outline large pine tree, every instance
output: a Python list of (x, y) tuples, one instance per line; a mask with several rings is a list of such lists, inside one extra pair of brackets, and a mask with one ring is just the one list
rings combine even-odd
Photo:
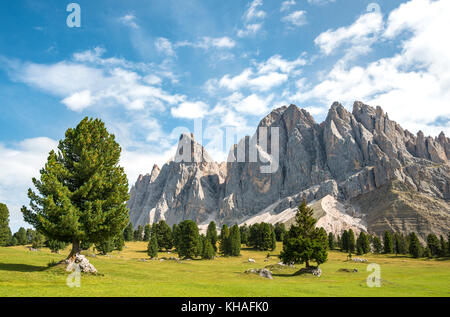
[(24, 206), (22, 210), (25, 220), (49, 238), (72, 243), (72, 250), (67, 258), (73, 260), (80, 251), (80, 241), (86, 240), (95, 243), (105, 241), (122, 233), (129, 221), (126, 203), (129, 198), (127, 178), (123, 169), (119, 164), (121, 149), (114, 136), (108, 132), (102, 120), (84, 118), (75, 129), (70, 128), (66, 131), (65, 138), (59, 142), (58, 151), (51, 151), (46, 164), (40, 172), (40, 180), (33, 178), (33, 183), (37, 190), (37, 193), (29, 188), (30, 210)]
[(315, 228), (317, 220), (313, 216), (313, 209), (307, 206), (306, 202), (305, 199), (299, 207), (295, 218), (296, 222), (287, 233), (283, 245), (283, 249), (280, 254), (280, 259), (285, 263), (306, 263), (306, 267), (310, 267), (310, 261), (315, 261), (319, 265), (323, 263), (327, 260), (327, 255), (328, 241), (326, 231), (322, 228)]
[(211, 221), (207, 228), (206, 239), (208, 239), (212, 246), (214, 250), (214, 252), (217, 252), (217, 243), (218, 239), (216, 223), (213, 221)]

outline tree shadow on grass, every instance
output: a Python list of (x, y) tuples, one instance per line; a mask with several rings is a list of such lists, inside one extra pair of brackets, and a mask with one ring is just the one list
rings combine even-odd
[(0, 271), (7, 271), (26, 272), (37, 272), (46, 270), (49, 267), (45, 266), (38, 266), (25, 264), (7, 263), (0, 263)]

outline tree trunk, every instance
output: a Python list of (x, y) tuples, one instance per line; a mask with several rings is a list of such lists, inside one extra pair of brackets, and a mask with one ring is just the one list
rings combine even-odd
[(310, 267), (309, 262), (308, 260), (304, 261), (306, 262), (306, 268), (309, 268)]
[(74, 240), (72, 244), (72, 249), (68, 257), (66, 258), (71, 262), (73, 262), (78, 254), (79, 254), (81, 250), (80, 247), (80, 241), (78, 240)]

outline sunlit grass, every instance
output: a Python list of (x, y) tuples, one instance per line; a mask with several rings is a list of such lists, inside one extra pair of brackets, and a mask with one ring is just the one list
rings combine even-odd
[[(370, 261), (364, 264), (346, 261), (346, 254), (334, 251), (329, 253), (329, 260), (321, 266), (323, 273), (321, 277), (292, 275), (302, 266), (274, 271), (273, 280), (266, 279), (258, 276), (244, 273), (248, 268), (260, 268), (280, 262), (277, 256), (281, 247), (281, 243), (271, 254), (271, 258), (265, 263), (267, 252), (242, 249), (242, 257), (218, 258), (214, 260), (172, 261), (150, 261), (145, 251), (147, 246), (146, 242), (131, 242), (120, 252), (116, 251), (107, 256), (88, 257), (100, 272), (99, 276), (82, 275), (80, 288), (71, 288), (66, 285), (67, 273), (57, 267), (47, 267), (48, 263), (61, 260), (69, 253), (68, 249), (58, 254), (52, 254), (47, 248), (37, 252), (30, 251), (24, 246), (0, 248), (0, 296), (224, 296), (228, 297), (239, 296), (450, 296), (450, 261), (441, 260), (414, 259), (402, 256), (364, 255)], [(368, 263), (379, 263), (381, 270), (382, 287), (378, 288), (369, 288), (365, 282), (370, 272), (366, 271)], [(340, 268), (358, 269), (357, 273), (338, 272)], [(160, 257), (178, 256), (175, 254), (160, 253)], [(250, 257), (256, 260), (256, 264), (247, 262)], [(87, 256), (94, 254), (91, 250), (84, 252)]]

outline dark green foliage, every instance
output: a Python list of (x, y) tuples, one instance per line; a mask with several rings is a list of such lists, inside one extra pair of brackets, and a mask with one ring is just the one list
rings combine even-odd
[(11, 238), (11, 232), (9, 226), (9, 211), (6, 205), (2, 203), (0, 203), (0, 247), (2, 247), (7, 246), (10, 242)]
[(127, 241), (133, 241), (134, 237), (133, 232), (133, 226), (131, 222), (130, 222), (124, 230), (124, 240)]
[(441, 235), (440, 234), (439, 243), (439, 257), (445, 257), (446, 255), (447, 250), (447, 246), (446, 241), (445, 241), (443, 236)]
[(167, 250), (171, 250), (173, 247), (173, 238), (172, 231), (169, 225), (163, 220), (162, 220), (158, 223), (153, 225), (152, 229), (152, 233), (155, 233), (157, 237), (158, 241), (158, 245), (161, 252), (163, 249)]
[(423, 252), (423, 256), (428, 258), (432, 258), (433, 256), (431, 251), (429, 247), (428, 246), (426, 247), (425, 248)]
[(438, 238), (433, 234), (429, 234), (427, 237), (427, 248), (428, 248), (430, 252), (432, 257), (437, 256), (439, 256), (440, 252), (440, 244)]
[(67, 243), (62, 241), (54, 240), (47, 240), (46, 242), (46, 246), (50, 249), (52, 253), (59, 253), (59, 251), (64, 249), (67, 245)]
[(265, 251), (268, 250), (273, 250), (276, 246), (276, 236), (275, 231), (274, 233), (275, 228), (268, 224), (269, 223), (262, 223), (257, 223), (250, 226), (249, 231), (249, 236), (247, 245), (256, 249)]
[(140, 224), (136, 230), (135, 230), (133, 234), (134, 240), (135, 241), (143, 241), (144, 231), (144, 229)]
[(373, 238), (372, 245), (373, 243), (374, 253), (380, 254), (383, 250), (383, 247), (380, 238), (378, 236), (374, 236)]
[(31, 244), (34, 237), (36, 233), (36, 231), (30, 228), (29, 227), (26, 231), (26, 237), (27, 241), (26, 244)]
[(261, 234), (261, 244), (258, 249), (263, 250), (271, 250), (272, 248), (272, 232), (270, 227), (268, 223), (261, 223), (261, 228), (260, 226)]
[(200, 239), (199, 233), (197, 225), (194, 221), (190, 220), (185, 220), (178, 225), (179, 229), (179, 245), (177, 249), (178, 253), (180, 257), (188, 258), (192, 258), (199, 254), (199, 249), (198, 247)]
[(87, 250), (91, 248), (93, 244), (94, 243), (92, 243), (88, 241), (81, 241), (80, 245), (80, 249), (83, 250)]
[(270, 228), (274, 230), (271, 231), (271, 250), (275, 250), (276, 249), (276, 245), (277, 239), (276, 241), (276, 236), (274, 228)]
[(79, 251), (79, 242), (85, 240), (98, 243), (121, 234), (129, 221), (126, 204), (129, 198), (128, 191), (128, 181), (123, 169), (119, 164), (121, 150), (120, 146), (116, 143), (114, 135), (109, 134), (101, 120), (84, 118), (75, 129), (67, 129), (64, 139), (59, 142), (58, 151), (51, 151), (44, 167), (40, 172), (40, 180), (33, 178), (33, 183), (38, 193), (29, 189), (30, 209), (24, 206), (22, 210), (25, 220), (32, 225), (40, 232), (51, 239), (73, 243), (71, 258)]
[(334, 235), (331, 231), (328, 235), (328, 247), (330, 250), (334, 250), (335, 246), (335, 240)]
[(248, 245), (249, 238), (250, 232), (249, 228), (246, 223), (244, 225), (240, 227), (241, 241), (242, 244)]
[(105, 255), (115, 250), (121, 251), (123, 249), (124, 245), (124, 241), (123, 236), (122, 234), (118, 234), (116, 237), (112, 237), (100, 242), (95, 243), (95, 249), (101, 253), (99, 254)]
[(394, 246), (392, 234), (388, 231), (385, 231), (384, 236), (383, 242), (384, 244), (384, 252), (385, 254), (389, 254), (393, 253), (394, 249)]
[(448, 247), (447, 252), (447, 256), (449, 256), (450, 258), (450, 233), (449, 231), (447, 238), (447, 249)]
[(276, 241), (280, 241), (279, 242), (283, 241), (284, 237), (284, 236), (286, 232), (285, 224), (283, 223), (276, 223), (274, 227), (275, 237), (276, 235)]
[(414, 233), (410, 233), (408, 236), (409, 252), (414, 258), (418, 258), (422, 256), (423, 252), (423, 248), (416, 234)]
[(144, 227), (144, 234), (143, 241), (149, 242), (148, 241), (150, 240), (151, 232), (151, 228), (150, 224), (146, 224)]
[(18, 231), (14, 234), (14, 238), (15, 237), (17, 241), (17, 245), (24, 245), (28, 243), (27, 234), (27, 233), (24, 227), (20, 227)]
[(407, 248), (408, 250), (407, 243), (407, 239), (402, 235), (404, 234), (396, 233), (395, 233), (393, 237), (394, 241), (394, 253), (397, 254), (407, 254)]
[(17, 241), (16, 237), (13, 236), (10, 243), (10, 246), (14, 246), (18, 245), (18, 241)]
[(349, 248), (348, 246), (349, 244), (348, 231), (346, 230), (345, 229), (342, 235), (341, 246), (341, 251), (346, 252), (347, 252)]
[(207, 238), (203, 240), (203, 246), (202, 255), (202, 259), (206, 259), (208, 260), (213, 259), (215, 255), (215, 251), (211, 243), (211, 240)]
[(228, 238), (230, 233), (227, 225), (225, 223), (222, 227), (220, 235), (220, 252), (225, 255), (229, 254), (230, 253), (230, 249), (229, 240)]
[(280, 259), (285, 263), (305, 263), (308, 268), (310, 265), (310, 261), (315, 261), (319, 265), (323, 263), (327, 260), (327, 256), (328, 240), (326, 232), (323, 228), (314, 228), (317, 221), (313, 216), (313, 209), (307, 206), (305, 199), (298, 208), (296, 216), (296, 222), (287, 233), (283, 243), (283, 249), (280, 254)]
[(35, 232), (34, 236), (33, 237), (31, 242), (32, 246), (32, 248), (37, 249), (41, 248), (44, 246), (45, 240), (45, 236), (39, 233), (40, 232)]
[(178, 248), (179, 242), (180, 240), (179, 235), (180, 237), (179, 231), (179, 227), (175, 224), (174, 223), (172, 230), (172, 231), (174, 246), (177, 250)]
[(216, 223), (213, 221), (211, 221), (207, 228), (206, 239), (209, 240), (210, 243), (214, 250), (214, 253), (217, 252), (217, 243), (218, 239)]
[(355, 250), (356, 246), (355, 235), (352, 229), (349, 229), (348, 234), (348, 247), (347, 251), (350, 253), (353, 253)]
[(240, 236), (240, 230), (237, 224), (236, 223), (233, 227), (232, 225), (229, 236), (229, 241), (228, 243), (230, 247), (229, 248), (229, 253), (225, 255), (235, 256), (239, 256), (240, 254), (241, 243)]
[(357, 254), (360, 255), (370, 252), (370, 243), (368, 235), (363, 232), (361, 232), (357, 240), (356, 245)]
[(152, 258), (153, 258), (157, 257), (159, 248), (157, 241), (157, 238), (155, 234), (152, 234), (149, 241), (147, 250), (147, 254)]

